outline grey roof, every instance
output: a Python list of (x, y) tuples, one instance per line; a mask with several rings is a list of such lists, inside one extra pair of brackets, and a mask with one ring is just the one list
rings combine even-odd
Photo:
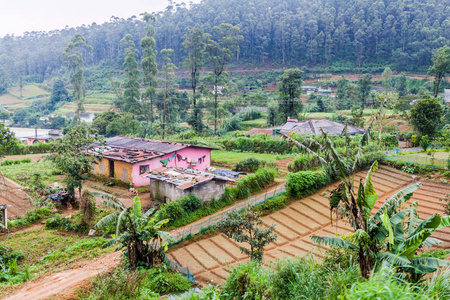
[(236, 182), (235, 180), (222, 176), (214, 174), (193, 169), (189, 169), (166, 167), (162, 167), (150, 171), (142, 176), (155, 180), (162, 181), (172, 184), (178, 188), (183, 190), (194, 187), (199, 186), (213, 180), (225, 181)]
[(231, 170), (225, 169), (211, 168), (208, 170), (216, 174), (227, 177), (232, 178), (238, 178), (241, 174), (245, 175), (248, 173), (242, 172), (236, 172)]
[[(345, 124), (339, 122), (333, 121), (326, 119), (311, 119), (307, 120), (298, 122), (288, 122), (279, 129), (280, 133), (287, 135), (290, 135), (291, 133), (302, 134), (321, 134), (321, 129), (328, 134), (337, 135), (341, 134), (345, 128)], [(362, 128), (356, 127), (357, 126), (347, 125), (347, 129), (349, 134), (353, 135), (358, 134), (362, 134), (366, 131)]]
[(450, 89), (446, 88), (445, 90), (444, 88), (444, 103), (450, 103)]
[(33, 139), (49, 140), (50, 139), (61, 139), (62, 137), (62, 135), (45, 134), (41, 135), (36, 135), (24, 137), (24, 138)]
[(193, 145), (185, 143), (170, 142), (155, 140), (139, 138), (129, 137), (118, 136), (107, 139), (106, 142), (107, 146), (114, 147), (134, 149), (157, 153), (158, 154), (166, 154), (170, 153), (189, 147), (203, 148), (210, 149), (215, 149), (213, 148)]

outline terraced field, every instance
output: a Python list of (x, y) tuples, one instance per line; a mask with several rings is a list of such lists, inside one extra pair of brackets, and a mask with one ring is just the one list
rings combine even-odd
[[(306, 198), (293, 202), (286, 208), (262, 218), (267, 226), (277, 223), (275, 230), (278, 234), (278, 240), (267, 247), (265, 253), (265, 264), (278, 259), (300, 256), (313, 252), (317, 257), (321, 257), (323, 251), (313, 244), (310, 238), (311, 235), (331, 235), (352, 232), (352, 228), (345, 221), (341, 220), (336, 223), (330, 224), (330, 213), (328, 201), (328, 196), (322, 196), (323, 191), (329, 193), (337, 184), (333, 184)], [(237, 243), (220, 234), (168, 252), (169, 258), (175, 261), (182, 267), (188, 267), (200, 284), (223, 281), (228, 275), (228, 265), (236, 264), (247, 259), (246, 255), (241, 254)], [(414, 182), (410, 175), (388, 167), (382, 166), (374, 173), (373, 184), (379, 195), (375, 208), (379, 208), (386, 198), (408, 185)], [(433, 213), (443, 211), (442, 203), (438, 199), (443, 197), (446, 193), (450, 193), (450, 186), (431, 182), (423, 182), (423, 187), (415, 192), (410, 202), (418, 200), (419, 204), (418, 211), (422, 219), (426, 218)], [(436, 237), (442, 239), (445, 243), (439, 246), (445, 248), (450, 248), (450, 230), (444, 229), (436, 233)], [(355, 175), (355, 181), (365, 177), (365, 172), (360, 172)]]

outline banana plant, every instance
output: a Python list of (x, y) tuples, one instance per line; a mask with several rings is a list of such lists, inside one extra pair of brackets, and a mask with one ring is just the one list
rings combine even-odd
[(113, 208), (116, 211), (101, 219), (95, 226), (96, 230), (111, 224), (115, 224), (116, 232), (109, 241), (101, 247), (105, 248), (117, 243), (121, 243), (115, 251), (121, 250), (125, 247), (124, 254), (131, 268), (136, 269), (138, 265), (143, 263), (151, 266), (159, 262), (161, 258), (161, 252), (166, 250), (169, 242), (173, 241), (173, 237), (167, 232), (160, 230), (162, 226), (168, 222), (168, 219), (157, 221), (155, 215), (155, 208), (152, 208), (142, 215), (141, 208), (141, 203), (139, 197), (135, 196), (133, 206), (127, 207), (120, 201), (119, 197), (113, 197), (102, 193), (102, 197), (107, 200), (102, 201), (103, 205)]
[[(354, 177), (359, 162), (362, 156), (363, 145), (369, 140), (373, 121), (366, 130), (359, 143), (359, 150), (352, 161), (348, 152), (346, 158), (341, 157), (337, 152), (327, 134), (322, 131), (324, 142), (321, 144), (315, 141), (320, 147), (322, 155), (317, 154), (306, 146), (292, 139), (289, 139), (300, 148), (317, 157), (330, 172), (334, 172), (341, 181), (337, 188), (330, 193), (330, 203), (331, 217), (334, 210), (347, 218), (355, 230), (350, 241), (337, 237), (311, 237), (314, 242), (327, 244), (331, 246), (342, 247), (358, 252), (358, 260), (362, 276), (368, 278), (376, 263), (389, 262), (398, 267), (400, 271), (408, 272), (413, 280), (417, 280), (422, 274), (435, 271), (437, 266), (446, 265), (442, 260), (415, 257), (418, 248), (435, 244), (440, 241), (429, 237), (434, 231), (442, 226), (450, 226), (447, 216), (442, 218), (437, 214), (422, 222), (418, 217), (417, 212), (410, 209), (406, 211), (399, 211), (401, 205), (411, 199), (413, 192), (421, 186), (420, 182), (407, 187), (388, 199), (373, 216), (371, 214), (378, 196), (371, 181), (373, 172), (377, 169), (378, 165), (376, 161), (371, 166), (364, 181), (360, 180), (357, 192), (354, 191)], [(402, 221), (409, 214), (407, 230), (403, 228)], [(349, 139), (345, 128), (343, 134)]]

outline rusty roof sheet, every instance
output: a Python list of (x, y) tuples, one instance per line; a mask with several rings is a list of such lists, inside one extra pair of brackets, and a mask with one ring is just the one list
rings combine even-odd
[(107, 139), (106, 142), (107, 146), (113, 147), (117, 147), (135, 149), (140, 150), (162, 154), (166, 154), (170, 153), (189, 147), (193, 147), (211, 149), (215, 149), (213, 148), (193, 145), (185, 143), (163, 141), (148, 139), (131, 137), (117, 136)]
[(192, 169), (188, 169), (167, 167), (161, 167), (150, 171), (142, 175), (143, 176), (152, 179), (166, 182), (170, 183), (174, 185), (178, 188), (184, 190), (193, 187), (199, 186), (203, 184), (212, 180), (228, 181), (232, 182), (236, 182), (236, 180), (222, 176), (211, 173), (201, 171)]
[(154, 158), (164, 154), (160, 154), (153, 152), (140, 150), (128, 148), (117, 148), (105, 147), (103, 151), (103, 157), (114, 160), (127, 162), (130, 163), (134, 163)]

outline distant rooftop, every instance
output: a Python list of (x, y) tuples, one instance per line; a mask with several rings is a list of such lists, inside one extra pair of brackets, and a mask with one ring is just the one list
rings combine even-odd
[(449, 88), (445, 88), (447, 89), (444, 89), (444, 103), (446, 103), (450, 104), (450, 90)]
[[(321, 134), (321, 129), (328, 134), (338, 135), (342, 133), (346, 125), (342, 123), (325, 119), (312, 119), (298, 122), (285, 122), (287, 123), (279, 128), (279, 132), (285, 135), (290, 135), (291, 133), (302, 134)], [(362, 128), (350, 125), (347, 125), (347, 129), (349, 134), (353, 135), (358, 134), (362, 134), (366, 131)]]
[(236, 182), (236, 180), (227, 177), (205, 172), (192, 169), (188, 169), (167, 167), (160, 167), (160, 168), (152, 170), (142, 175), (143, 176), (155, 180), (163, 181), (174, 185), (178, 188), (183, 190), (194, 187), (199, 186), (212, 180), (218, 180), (223, 181)]

